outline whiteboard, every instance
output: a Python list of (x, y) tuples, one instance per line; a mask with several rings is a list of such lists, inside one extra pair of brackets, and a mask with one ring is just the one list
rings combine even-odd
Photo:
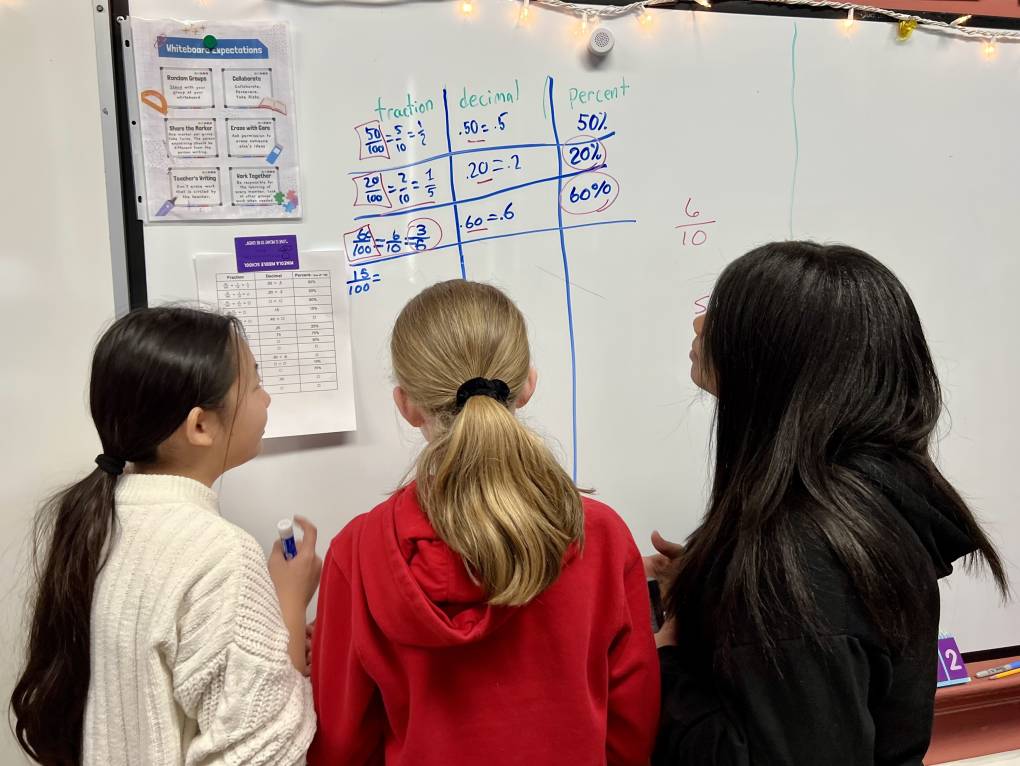
[[(647, 28), (630, 16), (606, 22), (616, 38), (615, 50), (598, 66), (586, 59), (579, 19), (536, 6), (522, 25), (515, 3), (482, 0), (467, 19), (456, 2), (391, 5), (246, 1), (134, 0), (136, 17), (204, 19), (213, 34), (216, 21), (283, 19), (291, 22), (304, 212), (301, 222), (146, 226), (145, 239), (149, 303), (195, 298), (193, 254), (232, 251), (234, 236), (296, 233), (302, 251), (345, 246), (344, 235), (369, 222), (381, 240), (426, 213), (443, 232), (435, 249), (364, 265), (381, 280), (350, 299), (358, 432), (269, 441), (262, 457), (226, 475), (220, 488), (224, 514), (269, 544), (277, 518), (300, 512), (318, 521), (324, 541), (400, 483), (422, 442), (400, 419), (392, 406), (388, 335), (399, 308), (425, 285), (463, 275), (504, 287), (529, 319), (539, 390), (522, 415), (553, 444), (564, 465), (623, 515), (644, 551), (653, 528), (680, 539), (694, 529), (706, 505), (712, 404), (688, 380), (691, 321), (723, 265), (757, 244), (790, 236), (851, 243), (878, 256), (901, 276), (917, 303), (942, 374), (951, 418), (943, 422), (939, 460), (980, 514), (1020, 584), (1020, 492), (1013, 477), (1018, 411), (1011, 391), (1020, 377), (1016, 340), (1020, 314), (1012, 292), (1020, 277), (1011, 211), (1020, 203), (1016, 107), (1020, 51), (1002, 45), (995, 60), (983, 59), (980, 45), (917, 32), (907, 44), (896, 44), (892, 25), (857, 24), (848, 35), (837, 21), (658, 11)], [(965, 652), (1020, 643), (1020, 606), (1002, 607), (988, 582), (959, 572), (943, 585), (943, 629), (954, 632)], [(390, 209), (357, 205), (355, 174), (382, 168), (424, 173), (426, 159), (441, 182), (432, 204), (386, 217), (356, 220), (359, 216), (394, 212), (409, 193), (393, 189)], [(604, 175), (574, 175), (569, 144), (583, 145), (581, 135), (600, 140)], [(359, 159), (365, 148), (356, 127), (375, 120), (388, 135), (387, 157)], [(426, 141), (400, 149), (393, 125), (420, 121)]]

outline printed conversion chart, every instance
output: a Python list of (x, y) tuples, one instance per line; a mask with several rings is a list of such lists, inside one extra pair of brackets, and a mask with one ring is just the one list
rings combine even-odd
[(353, 430), (356, 424), (347, 297), (337, 284), (343, 277), (343, 259), (338, 252), (312, 252), (299, 254), (295, 235), (237, 238), (235, 255), (201, 255), (195, 261), (200, 301), (239, 319), (244, 327), (245, 336), (260, 371), (263, 388), (273, 397), (266, 437)]

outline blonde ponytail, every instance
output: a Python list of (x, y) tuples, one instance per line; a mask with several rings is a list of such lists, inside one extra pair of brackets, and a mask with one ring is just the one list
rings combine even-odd
[[(532, 600), (557, 579), (566, 550), (574, 541), (583, 542), (583, 513), (579, 491), (538, 435), (526, 428), (510, 410), (529, 378), (530, 355), (524, 318), (510, 299), (495, 287), (456, 279), (430, 287), (410, 301), (398, 317), (390, 344), (396, 379), (407, 395), (429, 418), (431, 440), (419, 459), (416, 470), (419, 500), (438, 535), (460, 554), (484, 588), (491, 604), (522, 605)], [(511, 392), (506, 404), (488, 396), (472, 396), (459, 410), (456, 403), (457, 391), (464, 382), (478, 377), (505, 381)]]

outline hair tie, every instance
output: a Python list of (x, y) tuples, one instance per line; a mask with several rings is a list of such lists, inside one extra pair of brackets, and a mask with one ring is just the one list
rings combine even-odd
[(97, 456), (95, 460), (96, 465), (103, 471), (112, 476), (118, 476), (122, 474), (126, 465), (126, 460), (103, 453)]
[(459, 387), (456, 397), (456, 411), (461, 410), (470, 398), (478, 395), (487, 396), (505, 405), (508, 403), (511, 391), (508, 385), (503, 380), (478, 377), (467, 381)]

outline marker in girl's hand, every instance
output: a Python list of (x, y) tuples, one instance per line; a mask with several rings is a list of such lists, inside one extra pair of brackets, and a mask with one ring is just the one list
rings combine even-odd
[(647, 582), (651, 607), (651, 621), (653, 633), (658, 633), (666, 621), (659, 583), (654, 577), (648, 577)]
[(289, 560), (294, 558), (297, 554), (297, 548), (293, 528), (293, 523), (291, 519), (285, 519), (278, 522), (277, 528), (281, 543), (284, 559)]

